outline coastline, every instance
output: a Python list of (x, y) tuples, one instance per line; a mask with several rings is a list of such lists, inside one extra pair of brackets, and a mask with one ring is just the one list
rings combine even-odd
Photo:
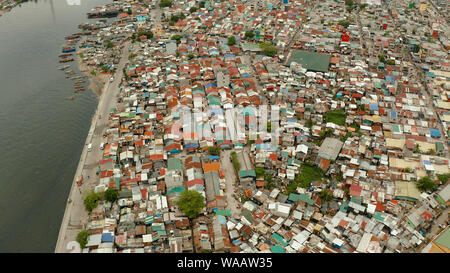
[[(89, 89), (93, 92), (99, 97), (102, 93), (106, 82), (107, 82), (108, 78), (105, 74), (99, 73), (95, 76), (91, 74), (92, 73), (90, 72), (95, 70), (90, 70), (88, 65), (84, 62), (80, 56), (80, 54), (84, 53), (84, 49), (77, 48), (77, 51), (75, 52), (76, 58), (77, 66), (80, 72), (84, 74), (89, 79), (89, 83), (87, 87)], [(78, 41), (80, 43), (86, 38), (83, 36), (82, 40)]]
[[(123, 74), (122, 68), (128, 61), (128, 52), (129, 42), (126, 42), (123, 50), (121, 54), (121, 60), (113, 82), (107, 81), (100, 90), (100, 93), (94, 92), (99, 95), (99, 101), (95, 112), (92, 118), (89, 131), (72, 184), (61, 225), (55, 249), (55, 253), (75, 252), (80, 252), (77, 248), (78, 244), (70, 243), (76, 240), (77, 233), (85, 228), (89, 216), (84, 207), (82, 197), (84, 192), (92, 189), (97, 185), (98, 179), (96, 174), (98, 162), (103, 155), (103, 151), (99, 149), (100, 142), (103, 142), (103, 130), (106, 126), (108, 122), (109, 110), (117, 104), (116, 97), (119, 92), (119, 85)], [(80, 71), (87, 74), (91, 81), (90, 88), (93, 81), (97, 81), (96, 77), (93, 77), (83, 65), (78, 53), (82, 53), (77, 51), (77, 59)], [(76, 178), (83, 174), (83, 183), (81, 187), (81, 192), (77, 189)], [(87, 147), (89, 143), (92, 143), (92, 151), (88, 152)]]

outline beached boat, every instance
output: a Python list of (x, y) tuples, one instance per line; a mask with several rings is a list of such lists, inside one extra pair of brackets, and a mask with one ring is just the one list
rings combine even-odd
[(67, 53), (59, 55), (59, 57), (65, 57), (72, 56), (72, 53)]
[(62, 52), (62, 53), (66, 53), (73, 52), (75, 51), (75, 47), (63, 47)]
[(85, 90), (85, 88), (78, 88), (74, 91), (77, 93)]
[(75, 61), (74, 60), (73, 58), (65, 58), (67, 59), (62, 59), (58, 61), (61, 63), (63, 63)]
[(60, 70), (64, 70), (70, 67), (70, 65), (65, 65), (58, 68)]

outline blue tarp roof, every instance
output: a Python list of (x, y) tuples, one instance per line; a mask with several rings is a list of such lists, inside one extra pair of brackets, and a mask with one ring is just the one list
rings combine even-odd
[(391, 111), (391, 117), (393, 118), (397, 118), (397, 114), (396, 111)]
[(373, 111), (378, 111), (379, 109), (377, 104), (370, 104), (370, 110)]
[(101, 241), (104, 242), (113, 242), (114, 239), (111, 233), (103, 233), (102, 236)]
[(430, 133), (432, 137), (438, 137), (438, 139), (441, 135), (439, 130), (435, 129), (430, 129)]
[(208, 83), (210, 84), (206, 84), (205, 87), (205, 88), (214, 87), (212, 86), (217, 87), (217, 84), (215, 83)]

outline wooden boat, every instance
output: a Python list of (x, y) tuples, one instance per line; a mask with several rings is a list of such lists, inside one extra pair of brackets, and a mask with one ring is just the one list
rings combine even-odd
[(63, 47), (62, 52), (63, 53), (68, 53), (73, 52), (75, 51), (75, 47)]
[(78, 88), (74, 91), (77, 93), (85, 90), (85, 88)]
[(70, 67), (70, 65), (65, 65), (58, 68), (60, 70), (64, 70)]
[(67, 53), (59, 55), (59, 57), (65, 57), (72, 56), (72, 53)]
[(69, 58), (67, 59), (62, 59), (58, 61), (61, 63), (63, 63), (75, 61), (74, 60), (73, 58)]

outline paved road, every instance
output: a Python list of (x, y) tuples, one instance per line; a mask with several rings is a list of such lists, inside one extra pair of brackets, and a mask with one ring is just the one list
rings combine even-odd
[(227, 209), (230, 209), (232, 218), (240, 218), (241, 209), (237, 207), (240, 203), (233, 196), (236, 190), (238, 190), (236, 183), (236, 177), (234, 167), (231, 162), (231, 150), (223, 150), (220, 157), (221, 159), (221, 166), (225, 173), (226, 185), (225, 193), (227, 202)]
[[(82, 199), (82, 192), (93, 189), (97, 183), (98, 179), (96, 174), (98, 163), (102, 158), (103, 152), (99, 147), (101, 142), (103, 142), (103, 132), (107, 127), (108, 124), (109, 110), (115, 106), (117, 101), (116, 97), (119, 93), (119, 85), (123, 74), (122, 70), (128, 60), (129, 52), (129, 42), (125, 42), (122, 57), (118, 65), (117, 71), (113, 82), (107, 82), (100, 97), (98, 107), (93, 117), (90, 128), (75, 176), (72, 186), (59, 234), (55, 250), (56, 253), (61, 253), (75, 251), (68, 242), (75, 241), (77, 234), (87, 225), (89, 214), (85, 211)], [(83, 184), (80, 189), (76, 183), (76, 178), (81, 175), (84, 177)], [(92, 151), (88, 152), (87, 147), (89, 143), (92, 143)], [(96, 129), (101, 127), (100, 131)]]

